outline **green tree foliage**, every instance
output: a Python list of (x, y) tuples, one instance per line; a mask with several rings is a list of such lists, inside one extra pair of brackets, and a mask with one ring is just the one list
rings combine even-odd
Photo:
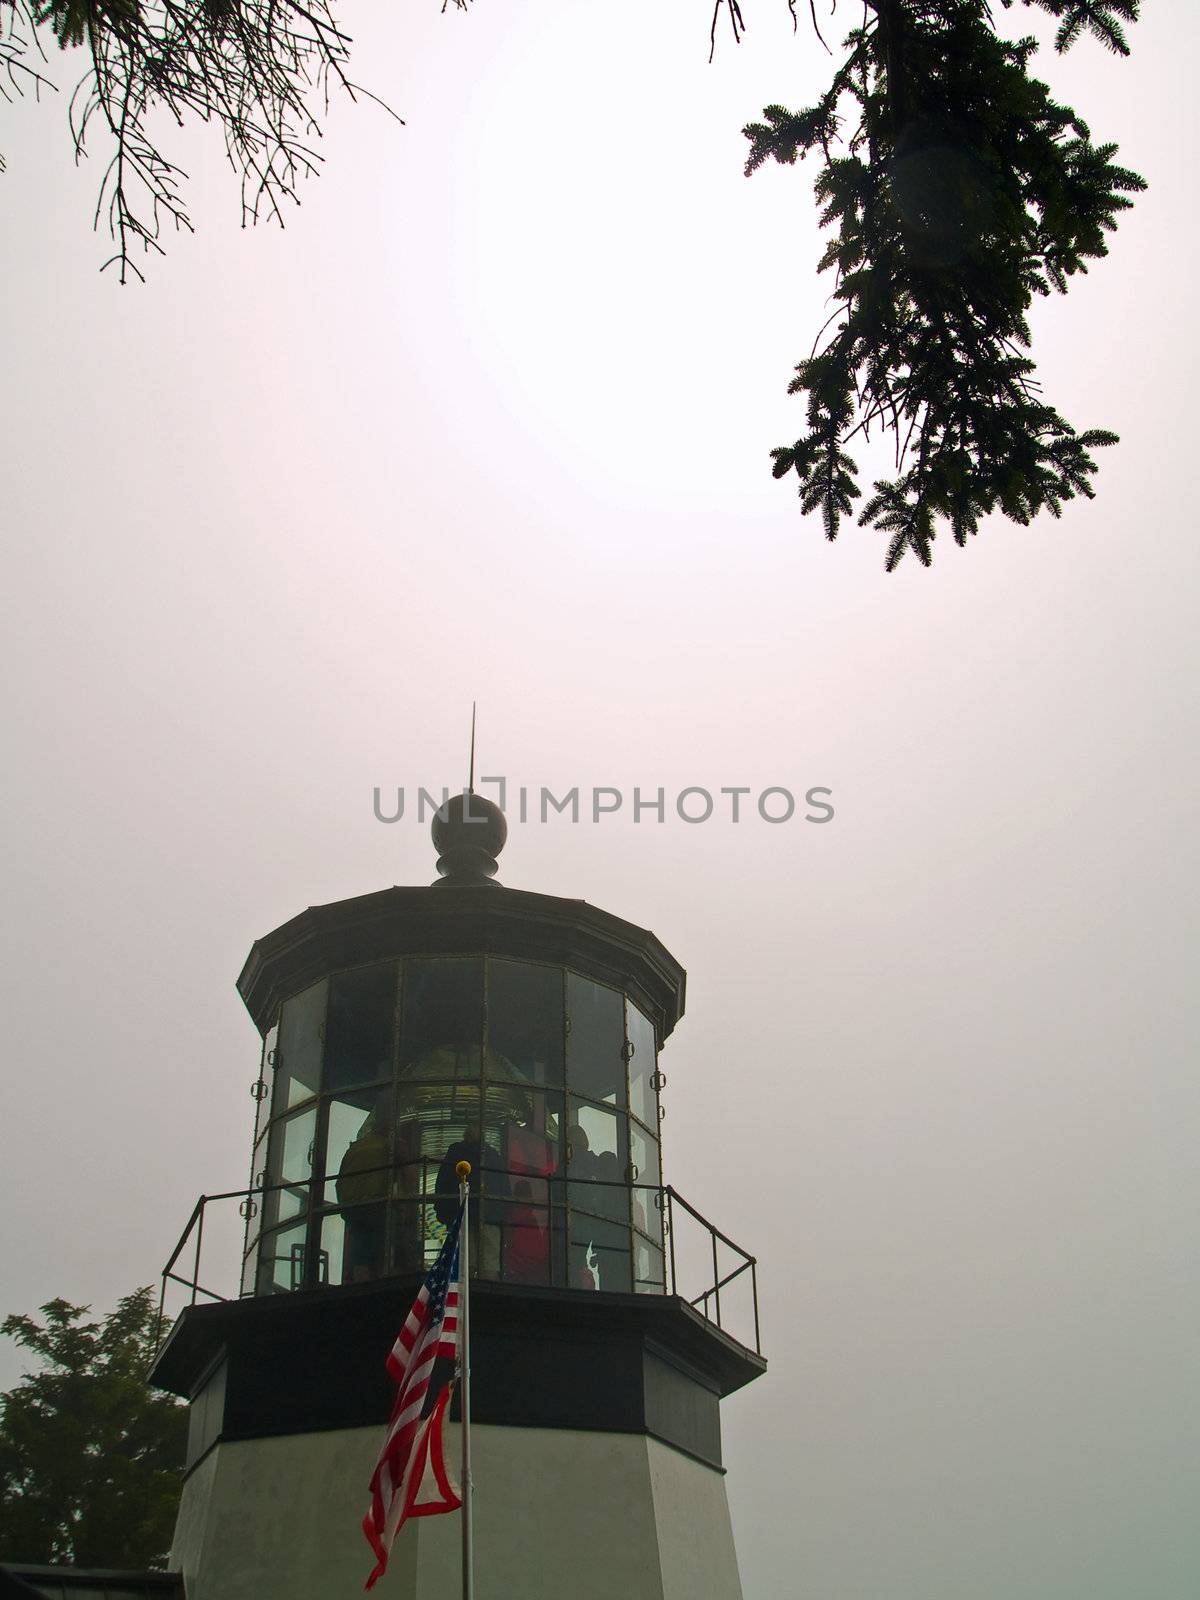
[[(993, 510), (1025, 525), (1043, 508), (1056, 517), (1075, 494), (1093, 497), (1094, 449), (1117, 441), (1101, 427), (1078, 432), (1044, 400), (1034, 375), (1027, 313), (1034, 297), (1066, 292), (1070, 278), (1106, 252), (1106, 237), (1144, 180), (1114, 162), (1116, 144), (1094, 142), (1088, 126), (1029, 72), (1037, 41), (1001, 37), (987, 0), (864, 0), (863, 23), (848, 36), (845, 56), (817, 105), (795, 113), (774, 105), (744, 131), (751, 144), (748, 174), (770, 159), (789, 165), (813, 152), (820, 160), (815, 186), (823, 226), (834, 229), (818, 269), (835, 271), (835, 310), (788, 389), (807, 396), (807, 434), (772, 452), (776, 478), (796, 472), (804, 512), (819, 510), (831, 541), (861, 493), (847, 445), (857, 434), (890, 433), (895, 445), (895, 477), (876, 482), (857, 519), (887, 534), (889, 571), (910, 550), (927, 566), (937, 526), (948, 524), (960, 546)], [(1056, 17), (1059, 52), (1089, 33), (1117, 56), (1129, 53), (1121, 22), (1136, 21), (1139, 0), (1021, 0)]]
[(170, 1396), (150, 1390), (145, 1377), (155, 1347), (156, 1315), (150, 1288), (142, 1288), (125, 1297), (102, 1321), (84, 1321), (89, 1309), (55, 1299), (42, 1307), (43, 1322), (21, 1315), (7, 1316), (0, 1330), (39, 1358), (40, 1369), (25, 1376), (0, 1402), (0, 1559), (140, 1570), (165, 1565), (180, 1491), (187, 1425), (186, 1409)]
[(77, 157), (85, 155), (93, 129), (102, 129), (109, 155), (97, 201), (96, 222), (106, 219), (117, 249), (106, 265), (117, 264), (123, 283), (130, 271), (142, 277), (131, 252), (158, 250), (164, 226), (191, 230), (182, 190), (183, 172), (165, 153), (160, 134), (191, 119), (220, 126), (231, 165), (240, 176), (243, 224), (267, 215), (282, 221), (282, 206), (295, 198), (298, 180), (318, 170), (319, 110), (327, 106), (332, 88), (362, 94), (345, 76), (350, 39), (337, 25), (326, 0), (0, 0), (0, 96), (56, 89), (43, 70), (52, 40), (62, 50), (81, 48), (88, 63), (70, 102), (70, 119)]
[[(1070, 279), (1106, 252), (1106, 237), (1144, 180), (1115, 162), (1116, 144), (1094, 142), (1087, 124), (1029, 72), (1037, 41), (1001, 35), (989, 0), (863, 0), (862, 18), (817, 105), (796, 113), (774, 105), (744, 131), (752, 145), (746, 169), (818, 155), (816, 193), (823, 225), (834, 230), (818, 267), (835, 273), (835, 310), (789, 388), (807, 396), (807, 434), (772, 451), (776, 478), (796, 472), (804, 512), (820, 511), (830, 540), (863, 496), (848, 446), (858, 435), (891, 434), (896, 475), (876, 482), (857, 519), (887, 534), (889, 571), (910, 550), (927, 566), (939, 524), (961, 544), (996, 510), (1021, 523), (1092, 491), (1096, 449), (1117, 442), (1103, 427), (1078, 431), (1044, 400), (1031, 357), (1027, 314), (1034, 297), (1066, 292)], [(317, 170), (315, 100), (327, 102), (331, 85), (355, 92), (346, 75), (348, 43), (325, 0), (0, 0), (0, 92), (45, 84), (37, 66), (43, 34), (87, 52), (89, 63), (71, 105), (77, 151), (96, 122), (106, 128), (114, 154), (103, 178), (96, 217), (107, 216), (123, 281), (135, 246), (158, 250), (164, 222), (190, 228), (180, 189), (182, 175), (149, 132), (192, 117), (219, 123), (242, 184), (243, 219), (281, 215), (301, 176)], [(1056, 19), (1059, 52), (1088, 34), (1117, 56), (1129, 53), (1122, 25), (1136, 21), (1140, 0), (1020, 0)], [(739, 0), (716, 0), (712, 25), (725, 4), (737, 38), (744, 25)]]

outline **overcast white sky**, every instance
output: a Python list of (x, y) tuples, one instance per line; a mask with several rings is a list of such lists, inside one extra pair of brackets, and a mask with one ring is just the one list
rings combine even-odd
[(939, 540), (934, 568), (883, 573), (880, 537), (850, 528), (832, 548), (768, 471), (767, 451), (802, 429), (785, 384), (827, 312), (808, 169), (743, 176), (741, 126), (769, 103), (807, 104), (825, 72), (824, 52), (775, 0), (752, 0), (746, 41), (709, 64), (705, 5), (479, 0), (469, 14), (360, 1), (350, 15), (358, 74), (407, 119), (336, 105), (324, 145), (328, 166), (284, 231), (239, 231), (236, 192), (212, 139), (185, 140), (199, 234), (173, 243), (142, 289), (97, 276), (105, 245), (88, 231), (100, 159), (72, 168), (62, 103), (0, 108), (6, 412), (2, 438), (7, 748), (3, 1311), (30, 1311), (53, 1294), (102, 1306), (156, 1274), (197, 1196), (246, 1181), (257, 1045), (232, 984), (252, 941), (304, 906), (434, 875), (426, 830), (372, 819), (372, 787), (461, 782), (470, 700), (479, 698), (481, 769), (530, 785), (831, 787), (832, 823), (513, 825), (501, 877), (513, 886), (585, 898), (655, 930), (689, 969), (689, 1012), (665, 1054), (667, 1178), (759, 1257), (769, 1375), (725, 1406), (728, 1479), (748, 1600), (1192, 1600), (1200, 1583), (1193, 955), (1195, 454), (1195, 7), (1151, 4), (1126, 64), (1089, 44), (1041, 69), (1152, 184), (1091, 277), (1038, 314), (1042, 376), (1068, 418), (1124, 436), (1102, 459), (1098, 500), (1023, 530), (998, 521), (965, 551)]

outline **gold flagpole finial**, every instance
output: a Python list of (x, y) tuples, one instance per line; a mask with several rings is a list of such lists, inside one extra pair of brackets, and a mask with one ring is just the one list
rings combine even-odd
[(461, 1182), (465, 1182), (469, 1179), (472, 1169), (471, 1164), (465, 1160), (460, 1160), (456, 1165), (455, 1171), (457, 1176)]

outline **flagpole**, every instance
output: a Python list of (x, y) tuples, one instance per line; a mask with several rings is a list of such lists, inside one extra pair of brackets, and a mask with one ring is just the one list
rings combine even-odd
[(460, 1161), (455, 1168), (459, 1178), (462, 1209), (459, 1250), (459, 1359), (461, 1423), (462, 1537), (462, 1600), (473, 1600), (473, 1553), (472, 1486), (470, 1444), (470, 1406), (469, 1291), (470, 1255), (469, 1178), (472, 1170), (469, 1162)]

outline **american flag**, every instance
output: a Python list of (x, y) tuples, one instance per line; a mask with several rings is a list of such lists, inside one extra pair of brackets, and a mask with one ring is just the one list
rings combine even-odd
[[(407, 1517), (456, 1510), (462, 1503), (445, 1470), (441, 1425), (452, 1387), (446, 1384), (428, 1416), (423, 1416), (435, 1360), (440, 1357), (456, 1358), (458, 1349), (459, 1237), (463, 1213), (461, 1205), (437, 1258), (423, 1284), (385, 1364), (399, 1387), (384, 1443), (370, 1482), (371, 1504), (362, 1527), (377, 1561), (364, 1586), (369, 1591), (386, 1569), (392, 1542)], [(433, 1477), (432, 1493), (423, 1499), (420, 1492), (428, 1467)]]

